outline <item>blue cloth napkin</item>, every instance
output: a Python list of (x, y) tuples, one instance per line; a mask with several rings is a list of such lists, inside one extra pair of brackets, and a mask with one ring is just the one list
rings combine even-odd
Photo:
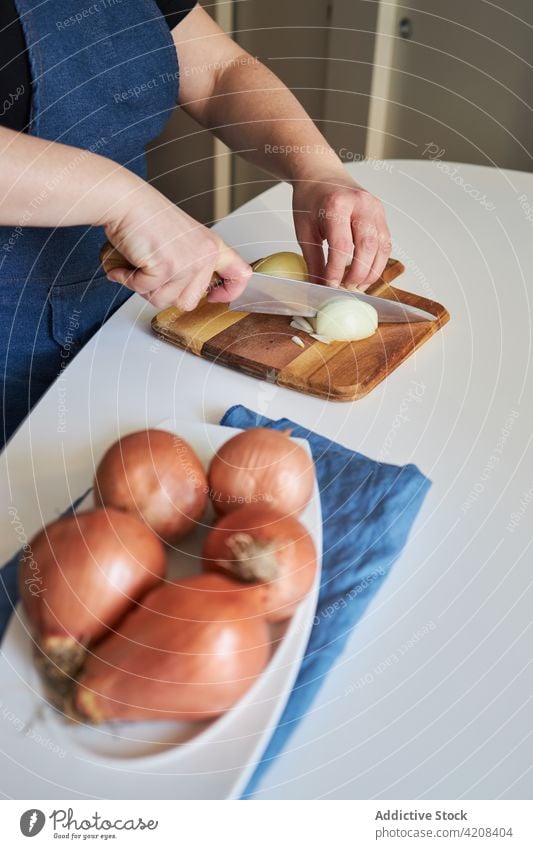
[(243, 794), (243, 798), (250, 797), (268, 768), (278, 756), (298, 724), (305, 715), (329, 671), (342, 651), (355, 625), (386, 577), (405, 545), (409, 532), (431, 483), (412, 463), (403, 467), (377, 462), (350, 450), (287, 419), (273, 421), (239, 405), (229, 409), (221, 420), (220, 424), (240, 428), (269, 427), (279, 430), (291, 429), (293, 436), (306, 439), (310, 446), (315, 464), (320, 493), (323, 523), (323, 548), (321, 584), (317, 609), (307, 649), (292, 692), (278, 725)]
[[(352, 630), (404, 547), (410, 529), (431, 484), (413, 464), (400, 467), (373, 461), (287, 419), (273, 421), (242, 406), (234, 406), (222, 417), (221, 424), (238, 428), (271, 427), (280, 430), (291, 429), (294, 436), (306, 439), (310, 445), (316, 467), (323, 518), (323, 548), (321, 585), (317, 609), (307, 649), (293, 690), (277, 727), (243, 794), (243, 798), (249, 798), (309, 708), (327, 674), (343, 649)], [(17, 600), (17, 554), (0, 572), (0, 641)], [(85, 497), (85, 492), (67, 512), (75, 508)]]

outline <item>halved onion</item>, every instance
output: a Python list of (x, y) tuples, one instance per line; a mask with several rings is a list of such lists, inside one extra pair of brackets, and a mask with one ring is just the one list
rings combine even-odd
[(207, 478), (201, 462), (187, 442), (174, 434), (162, 430), (150, 429), (128, 435), (114, 443), (101, 460), (96, 473), (95, 484), (95, 496), (99, 503), (137, 514), (165, 541), (171, 543), (179, 540), (189, 532), (201, 518), (207, 502)]
[(228, 441), (218, 450), (211, 462), (208, 474), (210, 496), (217, 513), (225, 514), (246, 504), (265, 504), (285, 514), (299, 514), (309, 502), (313, 490), (315, 477), (313, 461), (309, 454), (285, 433), (267, 428), (254, 428), (242, 432)]
[(371, 305), (357, 298), (338, 297), (333, 298), (322, 305), (313, 321), (316, 334), (331, 340), (340, 341), (357, 341), (370, 337), (376, 332), (378, 325), (378, 317), (376, 309)]
[(224, 713), (238, 701), (265, 667), (271, 652), (270, 634), (266, 621), (258, 612), (255, 600), (243, 592), (239, 584), (221, 575), (206, 574), (159, 586), (145, 597), (142, 604), (132, 611), (115, 632), (104, 640), (88, 658), (75, 694), (76, 708), (82, 716), (95, 723), (117, 720), (207, 720)]
[(308, 269), (304, 257), (296, 252), (277, 252), (266, 257), (253, 264), (254, 271), (261, 272), (276, 277), (282, 277), (302, 281), (308, 281)]
[(149, 528), (133, 516), (113, 509), (101, 509), (61, 518), (47, 526), (33, 538), (30, 544), (31, 557), (26, 552), (21, 559), (19, 569), (19, 586), (22, 599), (38, 644), (43, 654), (44, 671), (50, 679), (75, 674), (83, 661), (87, 645), (100, 638), (111, 628), (115, 626), (135, 602), (158, 583), (165, 571), (165, 553), (163, 545)]
[(249, 591), (257, 596), (259, 607), (270, 622), (282, 621), (290, 617), (312, 586), (317, 567), (315, 546), (305, 527), (296, 519), (260, 505), (242, 507), (221, 519), (207, 537), (203, 549), (204, 569), (220, 571), (246, 582)]

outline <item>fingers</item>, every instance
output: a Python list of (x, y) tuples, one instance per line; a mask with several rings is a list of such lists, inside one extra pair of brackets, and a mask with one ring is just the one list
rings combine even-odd
[(128, 284), (134, 272), (132, 272), (131, 268), (119, 267), (115, 267), (109, 270), (106, 269), (106, 275), (108, 280), (115, 283), (126, 286), (129, 288), (131, 288)]
[(206, 286), (205, 279), (195, 279), (183, 289), (183, 284), (174, 282), (167, 283), (147, 293), (142, 294), (142, 297), (157, 309), (163, 309), (172, 306), (184, 311), (191, 311), (195, 309), (204, 295)]
[(124, 269), (129, 268), (130, 272), (134, 268), (127, 260), (117, 248), (116, 248), (108, 241), (101, 247), (99, 258), (104, 271), (110, 277), (114, 268)]
[[(212, 278), (202, 275), (196, 277), (184, 288), (181, 282), (175, 283), (171, 282), (143, 295), (152, 305), (158, 308), (173, 306), (185, 311), (193, 311), (205, 296)], [(236, 279), (225, 277), (223, 284), (213, 289), (206, 299), (212, 303), (228, 303), (237, 298), (245, 289), (252, 270), (248, 267), (250, 272), (243, 273)]]
[(223, 242), (220, 238), (216, 236), (219, 246), (219, 252), (215, 264), (214, 271), (224, 280), (223, 285), (216, 287), (208, 296), (208, 301), (214, 303), (221, 302), (230, 302), (239, 296), (244, 290), (253, 272), (251, 267), (238, 253)]
[(385, 223), (365, 228), (356, 222), (353, 227), (354, 233), (354, 240), (356, 247), (354, 259), (346, 274), (343, 284), (348, 289), (358, 288), (363, 291), (378, 280), (382, 273), (390, 256), (392, 245), (389, 232)]
[(379, 200), (366, 191), (357, 186), (342, 186), (329, 193), (326, 199), (316, 213), (321, 234), (328, 241), (328, 255), (324, 273), (324, 281), (331, 286), (342, 285), (350, 289), (360, 288), (364, 290), (379, 278), (390, 255), (391, 243), (383, 207)]
[(118, 283), (142, 295), (148, 294), (155, 289), (161, 284), (152, 276), (140, 270), (133, 270), (131, 268), (114, 268), (107, 275), (109, 281)]
[(340, 237), (336, 235), (328, 237), (328, 258), (324, 273), (324, 281), (328, 286), (339, 287), (344, 277), (346, 270), (352, 260), (353, 246), (353, 242), (346, 237)]
[(385, 268), (391, 253), (392, 247), (392, 243), (389, 236), (387, 235), (381, 237), (379, 244), (379, 248), (369, 274), (365, 281), (361, 284), (359, 288), (364, 291), (373, 283), (375, 283), (380, 277)]
[(227, 245), (215, 234), (213, 234), (218, 248), (218, 255), (215, 259), (214, 266), (214, 270), (221, 278), (236, 281), (248, 280), (252, 273), (251, 266), (232, 248)]
[(352, 261), (354, 244), (350, 222), (351, 210), (347, 208), (338, 208), (334, 217), (326, 219), (325, 223), (324, 234), (328, 242), (328, 256), (323, 278), (328, 286), (340, 286), (346, 272), (346, 268)]
[(236, 280), (225, 278), (223, 284), (213, 289), (208, 296), (207, 300), (212, 303), (226, 303), (234, 300), (241, 295), (245, 289), (249, 279), (249, 275)]
[(359, 288), (366, 284), (369, 277), (378, 253), (379, 247), (379, 236), (376, 226), (372, 223), (368, 223), (364, 221), (354, 221), (352, 225), (353, 241), (355, 245), (355, 252), (353, 260), (350, 267), (347, 272), (343, 283), (346, 288)]
[(152, 264), (142, 268), (119, 266), (106, 269), (108, 278), (136, 292), (158, 309), (174, 306), (186, 311), (193, 310), (207, 293), (214, 271), (224, 280), (224, 285), (212, 293), (210, 300), (216, 302), (225, 302), (233, 300), (243, 291), (252, 273), (251, 267), (238, 253), (228, 246), (215, 234), (198, 225), (196, 230), (189, 228), (181, 251), (176, 251), (174, 243), (163, 243), (159, 251), (151, 254)]
[(325, 264), (323, 248), (323, 239), (318, 228), (313, 226), (306, 212), (307, 220), (300, 221), (295, 215), (295, 225), (297, 238), (303, 254), (308, 269), (310, 281), (316, 283), (324, 283)]

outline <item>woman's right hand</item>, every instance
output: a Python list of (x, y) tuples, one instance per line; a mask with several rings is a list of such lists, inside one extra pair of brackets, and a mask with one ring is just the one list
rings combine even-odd
[[(232, 301), (243, 291), (251, 273), (249, 265), (219, 237), (176, 207), (158, 191), (127, 169), (104, 156), (0, 127), (0, 226), (27, 226), (29, 209), (30, 225), (36, 227), (103, 226), (109, 240), (134, 268), (115, 269), (109, 277), (138, 292), (159, 308), (172, 305), (188, 310), (193, 309), (207, 290), (215, 271), (225, 283), (209, 296), (210, 301)], [(42, 194), (47, 203), (35, 204), (35, 198)]]
[[(218, 236), (179, 209), (149, 184), (122, 166), (104, 156), (0, 127), (0, 226), (27, 226), (29, 209), (31, 227), (59, 227), (84, 225), (103, 226), (109, 241), (134, 268), (113, 269), (109, 277), (137, 292), (159, 308), (174, 305), (186, 310), (193, 309), (206, 292), (215, 271), (225, 284), (210, 293), (209, 300), (227, 302), (235, 299), (243, 291), (252, 272), (250, 266)], [(42, 193), (47, 203), (33, 203)]]
[(133, 268), (115, 268), (108, 273), (108, 278), (137, 292), (157, 308), (172, 306), (185, 310), (193, 310), (207, 291), (214, 273), (224, 280), (224, 285), (214, 289), (208, 297), (209, 301), (228, 302), (235, 299), (245, 288), (252, 271), (248, 263), (215, 233), (202, 225), (177, 207), (149, 184), (139, 181), (133, 192), (128, 193), (122, 209), (114, 208), (112, 221), (104, 222), (106, 235), (110, 243), (123, 255)]

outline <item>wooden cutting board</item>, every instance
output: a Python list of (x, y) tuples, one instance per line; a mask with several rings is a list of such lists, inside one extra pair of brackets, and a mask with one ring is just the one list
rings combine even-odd
[[(372, 295), (399, 300), (406, 304), (424, 309), (436, 316), (437, 321), (431, 322), (380, 324), (375, 336), (356, 342), (336, 342), (325, 344), (312, 339), (309, 335), (291, 328), (289, 317), (229, 311), (227, 305), (203, 302), (192, 312), (183, 312), (176, 308), (167, 308), (154, 317), (151, 326), (158, 336), (199, 356), (255, 377), (328, 400), (352, 401), (362, 397), (369, 392), (449, 320), (449, 314), (443, 306), (429, 299), (397, 289), (389, 284), (405, 270), (399, 261), (390, 259), (382, 277), (367, 292)], [(296, 335), (305, 343), (303, 349), (291, 340)]]

